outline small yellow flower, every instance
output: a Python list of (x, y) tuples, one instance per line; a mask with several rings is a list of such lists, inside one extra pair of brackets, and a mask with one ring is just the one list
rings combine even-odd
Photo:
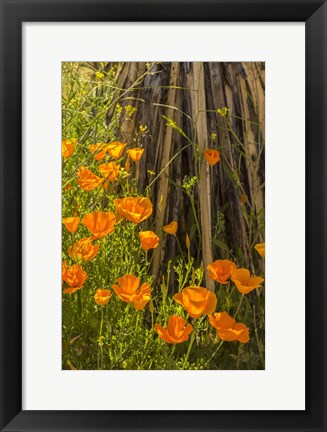
[(99, 71), (97, 71), (95, 75), (95, 79), (98, 81), (102, 80), (104, 78), (104, 74)]
[(125, 106), (125, 111), (127, 116), (130, 117), (137, 111), (137, 108), (134, 107), (130, 105), (126, 105), (128, 106)]
[(227, 117), (230, 110), (228, 109), (230, 108), (225, 107), (223, 108), (219, 108), (217, 109), (217, 113), (221, 115), (221, 117)]
[(212, 133), (210, 136), (210, 138), (212, 141), (216, 139), (217, 138), (217, 134), (216, 133)]
[(146, 125), (143, 126), (141, 123), (139, 126), (139, 130), (142, 134), (147, 132), (148, 129)]
[(103, 342), (105, 338), (104, 336), (99, 336), (98, 340), (97, 340), (100, 347), (103, 346)]

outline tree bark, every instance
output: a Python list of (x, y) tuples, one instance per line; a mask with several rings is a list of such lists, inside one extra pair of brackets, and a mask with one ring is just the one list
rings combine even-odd
[[(155, 276), (161, 272), (160, 266), (178, 253), (174, 237), (161, 234), (162, 226), (177, 218), (179, 224), (178, 237), (184, 248), (186, 231), (191, 238), (191, 253), (198, 258), (196, 265), (203, 263), (205, 269), (210, 261), (224, 258), (237, 259), (244, 267), (258, 268), (260, 262), (253, 248), (254, 244), (264, 240), (264, 199), (265, 84), (264, 63), (214, 63), (165, 62), (153, 64), (150, 73), (146, 73), (148, 67), (144, 62), (119, 64), (117, 75), (117, 90), (107, 115), (109, 124), (115, 108), (115, 99), (123, 94), (122, 106), (131, 105), (138, 109), (131, 119), (122, 121), (120, 139), (134, 146), (135, 132), (140, 124), (147, 125), (149, 133), (141, 137), (138, 143), (145, 151), (139, 163), (138, 187), (141, 193), (147, 193), (146, 187), (153, 179), (148, 170), (158, 174), (163, 171), (151, 187), (151, 196), (154, 206), (155, 229), (161, 237), (160, 245), (154, 253), (152, 271)], [(186, 175), (190, 177), (198, 175), (197, 199), (202, 238), (198, 235), (189, 198), (182, 190), (181, 185)], [(216, 147), (222, 156), (220, 162), (209, 168), (203, 157), (203, 151), (209, 147)], [(170, 159), (189, 143), (178, 131), (166, 125), (163, 115), (174, 121), (196, 145), (191, 145), (184, 150), (169, 164)], [(223, 117), (217, 113), (217, 108), (229, 108), (229, 116)], [(213, 289), (213, 282), (206, 276), (204, 283), (208, 289)], [(209, 138), (216, 133), (217, 139)]]

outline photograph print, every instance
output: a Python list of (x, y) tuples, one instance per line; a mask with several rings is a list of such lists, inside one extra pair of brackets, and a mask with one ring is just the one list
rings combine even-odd
[(100, 61), (96, 62), (62, 62), (62, 288), (62, 370), (265, 370), (265, 64), (261, 62), (120, 62)]

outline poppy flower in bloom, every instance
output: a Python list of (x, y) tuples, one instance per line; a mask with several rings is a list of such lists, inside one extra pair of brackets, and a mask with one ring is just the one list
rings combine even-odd
[(108, 303), (113, 295), (111, 291), (107, 289), (103, 290), (98, 288), (94, 296), (95, 302), (99, 305), (104, 305)]
[(228, 279), (231, 277), (231, 273), (237, 268), (236, 264), (229, 260), (225, 259), (226, 260), (217, 260), (211, 263), (207, 266), (208, 274), (209, 278), (214, 280), (222, 284), (227, 284)]
[(145, 150), (139, 147), (137, 147), (132, 149), (127, 150), (127, 152), (130, 157), (134, 162), (138, 162), (141, 158), (143, 154), (144, 151)]
[(256, 288), (260, 287), (261, 283), (265, 280), (261, 277), (257, 276), (251, 276), (250, 271), (244, 268), (243, 268), (235, 270), (232, 274), (231, 279), (234, 283), (239, 291), (243, 294), (247, 294)]
[(95, 159), (96, 160), (98, 161), (103, 159), (104, 158), (107, 151), (107, 144), (105, 143), (98, 143), (96, 144), (91, 144), (89, 147), (90, 151), (93, 155)]
[(118, 296), (122, 301), (127, 302), (133, 305), (136, 310), (142, 310), (146, 305), (151, 298), (151, 288), (149, 284), (143, 283), (140, 287), (140, 279), (134, 275), (129, 274), (117, 279), (118, 285), (114, 284), (112, 287)]
[(216, 295), (205, 288), (201, 287), (192, 286), (185, 288), (179, 293), (174, 295), (173, 298), (176, 302), (184, 306), (188, 313), (192, 318), (199, 318), (202, 314), (211, 315), (214, 311), (217, 304), (217, 299)]
[(72, 140), (67, 139), (62, 141), (62, 156), (66, 159), (70, 157), (73, 153), (75, 149), (76, 143), (76, 139), (72, 139)]
[(90, 191), (100, 186), (104, 180), (104, 179), (99, 177), (95, 175), (92, 171), (85, 167), (80, 167), (78, 171), (78, 175), (79, 179), (77, 182), (83, 190), (88, 191)]
[(151, 202), (148, 198), (142, 197), (126, 197), (121, 199), (115, 199), (114, 202), (118, 216), (122, 218), (126, 218), (127, 220), (135, 223), (139, 223), (150, 217), (152, 213), (153, 207)]
[(101, 238), (113, 232), (115, 229), (116, 218), (114, 212), (91, 212), (83, 218), (82, 222), (90, 231), (94, 235), (93, 239)]
[(215, 149), (208, 149), (204, 151), (204, 156), (208, 164), (211, 166), (215, 165), (220, 159), (220, 155), (218, 151)]
[(163, 230), (167, 233), (172, 235), (176, 234), (178, 227), (178, 223), (176, 221), (172, 221), (171, 223), (163, 227)]
[(73, 246), (68, 247), (68, 252), (69, 256), (73, 259), (79, 260), (90, 261), (97, 255), (99, 249), (99, 245), (95, 244), (92, 243), (92, 237), (86, 237), (88, 238), (83, 238), (75, 243)]
[(106, 181), (113, 182), (117, 177), (120, 166), (121, 165), (117, 165), (113, 162), (110, 162), (106, 164), (100, 164), (99, 166), (99, 170), (101, 174), (106, 180)]
[(215, 313), (214, 315), (209, 316), (209, 321), (212, 326), (216, 329), (221, 340), (228, 341), (238, 341), (242, 343), (247, 343), (249, 340), (249, 330), (246, 325), (241, 323), (237, 323), (234, 318), (233, 318), (226, 312), (219, 313)]
[(139, 236), (141, 243), (141, 247), (146, 251), (150, 249), (153, 249), (157, 247), (159, 243), (159, 238), (154, 232), (150, 231), (141, 231), (140, 233), (139, 231)]
[(189, 339), (189, 336), (193, 329), (192, 325), (187, 323), (187, 322), (184, 318), (176, 316), (170, 316), (168, 319), (168, 325), (167, 329), (163, 327), (158, 324), (156, 324), (154, 328), (157, 333), (161, 339), (168, 343), (173, 344), (178, 344), (183, 342)]
[(258, 252), (261, 257), (264, 257), (265, 255), (265, 243), (259, 243), (254, 246), (255, 250)]
[(62, 277), (63, 281), (67, 283), (69, 286), (69, 288), (66, 288), (64, 291), (65, 294), (70, 294), (82, 288), (83, 285), (85, 281), (88, 277), (87, 274), (79, 264), (75, 264), (70, 267), (67, 267), (65, 262), (64, 261)]
[(107, 150), (111, 157), (112, 157), (115, 159), (116, 159), (120, 158), (126, 146), (127, 145), (119, 142), (113, 142), (107, 145)]
[(76, 232), (76, 229), (77, 231), (79, 225), (80, 219), (79, 217), (69, 217), (63, 219), (63, 222), (68, 231), (72, 233)]

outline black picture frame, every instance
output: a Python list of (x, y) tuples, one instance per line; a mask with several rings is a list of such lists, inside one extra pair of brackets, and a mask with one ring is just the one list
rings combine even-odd
[[(0, 431), (101, 431), (269, 431), (326, 431), (327, 383), (326, 366), (327, 362), (326, 227), (326, 63), (327, 1), (317, 0), (180, 0), (169, 1), (123, 0), (65, 0), (1, 0), (1, 155), (0, 159), (1, 201), (0, 224), (1, 229), (0, 268), (1, 285), (0, 296), (0, 317), (1, 329), (0, 354)], [(126, 21), (154, 21), (289, 22), (305, 22), (306, 32), (305, 42), (306, 56), (306, 191), (306, 254), (306, 335), (306, 386), (306, 411), (255, 411), (256, 404), (253, 400), (253, 411), (44, 411), (22, 411), (22, 22), (83, 22)], [(290, 252), (295, 245), (288, 245)], [(293, 107), (284, 107), (285, 112)]]

